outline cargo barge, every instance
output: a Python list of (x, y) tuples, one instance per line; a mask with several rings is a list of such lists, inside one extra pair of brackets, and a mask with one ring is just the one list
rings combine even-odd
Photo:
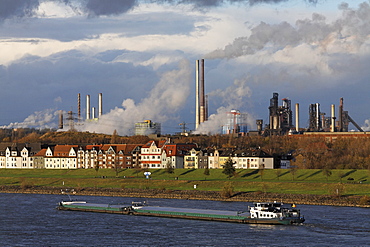
[(299, 224), (305, 221), (304, 217), (300, 215), (299, 209), (283, 207), (281, 203), (255, 203), (253, 207), (249, 207), (249, 212), (236, 211), (216, 210), (203, 209), (181, 208), (170, 207), (150, 206), (135, 202), (130, 205), (94, 204), (96, 203), (78, 202), (74, 202), (72, 201), (66, 202), (61, 201), (58, 205), (57, 209), (61, 210), (80, 211), (91, 212), (110, 213), (128, 215), (163, 217), (202, 220), (218, 221), (251, 224), (275, 224), (280, 225)]

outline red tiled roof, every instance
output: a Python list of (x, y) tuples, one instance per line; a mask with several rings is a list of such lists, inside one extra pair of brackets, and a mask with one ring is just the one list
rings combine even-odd
[(72, 148), (78, 148), (78, 145), (56, 145), (54, 148), (54, 154), (52, 155), (61, 157), (66, 156), (64, 157), (68, 156), (71, 149)]
[(46, 153), (47, 149), (41, 149), (39, 152), (34, 155), (35, 156), (41, 156), (42, 157), (46, 155)]

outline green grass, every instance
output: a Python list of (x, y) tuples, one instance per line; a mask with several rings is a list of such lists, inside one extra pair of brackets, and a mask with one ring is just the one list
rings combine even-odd
[(229, 179), (223, 174), (221, 169), (211, 169), (209, 176), (203, 174), (205, 170), (201, 169), (187, 170), (189, 169), (175, 169), (173, 174), (166, 173), (165, 169), (155, 169), (149, 170), (151, 173), (151, 179), (147, 180), (143, 174), (144, 170), (137, 173), (136, 169), (128, 169), (122, 170), (116, 178), (116, 171), (109, 169), (100, 169), (97, 173), (94, 169), (64, 170), (26, 169), (0, 169), (0, 186), (4, 185), (37, 186), (48, 186), (59, 187), (63, 186), (73, 187), (120, 188), (150, 188), (176, 190), (190, 190), (194, 189), (194, 184), (198, 185), (196, 190), (221, 191), (225, 184), (231, 182), (235, 191), (252, 192), (256, 191), (280, 193), (305, 194), (332, 194), (339, 188), (342, 190), (344, 195), (370, 195), (370, 170), (364, 170), (347, 169), (343, 170), (331, 170), (331, 175), (326, 177), (321, 169), (298, 169), (294, 175), (288, 170), (263, 170), (263, 172), (256, 170), (237, 170), (235, 176)]

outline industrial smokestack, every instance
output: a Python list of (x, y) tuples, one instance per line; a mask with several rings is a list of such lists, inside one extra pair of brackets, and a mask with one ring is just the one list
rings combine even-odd
[(98, 117), (99, 119), (102, 115), (103, 109), (102, 103), (103, 105), (102, 98), (102, 93), (99, 93), (99, 103), (98, 108), (99, 106), (98, 111)]
[(340, 98), (339, 112), (338, 115), (339, 115), (338, 118), (338, 122), (339, 130), (337, 131), (342, 132), (343, 132), (343, 98)]
[(86, 95), (86, 119), (89, 120), (90, 118), (90, 95)]
[(333, 103), (331, 106), (331, 132), (335, 132), (335, 106)]
[(196, 71), (195, 69), (196, 76), (195, 74), (196, 82), (195, 88), (196, 104), (196, 111), (195, 115), (196, 119), (195, 120), (195, 128), (196, 130), (199, 126), (199, 122), (200, 118), (199, 113), (199, 60), (196, 60)]
[(80, 121), (81, 117), (81, 96), (79, 92), (78, 94), (78, 121)]
[(295, 119), (296, 131), (299, 132), (299, 103), (296, 103), (295, 108), (296, 113), (295, 114)]
[(321, 127), (320, 110), (320, 104), (318, 103), (316, 103), (316, 131), (320, 131)]
[(96, 108), (94, 107), (92, 107), (91, 118), (91, 119), (95, 119), (95, 114)]
[(205, 121), (205, 95), (204, 84), (205, 86), (204, 79), (204, 59), (201, 59), (201, 64), (200, 75), (201, 73), (200, 82), (200, 87), (199, 91), (200, 97), (200, 118), (199, 122), (202, 123)]
[(58, 129), (63, 129), (63, 112), (61, 109), (59, 112), (59, 120)]
[(257, 119), (256, 122), (257, 127), (257, 131), (258, 131), (260, 135), (263, 129), (263, 120), (261, 119)]
[(208, 119), (208, 95), (205, 95), (205, 121), (209, 120)]

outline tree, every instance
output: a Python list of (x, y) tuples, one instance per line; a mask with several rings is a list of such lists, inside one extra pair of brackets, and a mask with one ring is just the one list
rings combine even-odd
[(123, 171), (122, 167), (117, 165), (116, 164), (113, 168), (115, 172), (116, 177), (118, 177), (119, 173)]
[(113, 133), (111, 137), (111, 144), (116, 144), (117, 142), (117, 138), (118, 134), (116, 128), (113, 132)]
[(167, 173), (172, 174), (174, 173), (174, 169), (172, 165), (172, 162), (170, 161), (168, 161), (166, 165), (166, 171)]
[(142, 168), (139, 166), (134, 166), (134, 175), (135, 173), (137, 178), (139, 174), (140, 173), (142, 172)]
[(94, 168), (97, 174), (98, 174), (99, 168), (100, 168), (98, 164), (96, 164)]
[[(208, 167), (207, 166), (204, 170), (203, 174), (207, 176), (211, 175), (210, 174), (210, 171)], [(206, 179), (205, 178), (205, 180), (206, 180)]]
[(328, 181), (328, 177), (332, 175), (332, 171), (330, 169), (326, 168), (325, 167), (322, 171), (323, 175), (326, 177), (326, 181)]
[(275, 172), (276, 175), (278, 180), (280, 180), (281, 173), (282, 173), (281, 169), (276, 169)]
[(292, 176), (293, 182), (295, 180), (295, 176), (297, 172), (297, 168), (293, 166), (291, 166), (290, 171), (290, 172)]
[(234, 194), (234, 188), (231, 182), (227, 182), (229, 183), (225, 183), (223, 188), (222, 189), (221, 193), (222, 197), (227, 198), (231, 198)]
[(261, 165), (258, 170), (259, 175), (260, 173), (261, 180), (263, 180), (264, 170), (264, 165)]
[(225, 162), (224, 166), (223, 173), (227, 175), (228, 178), (231, 178), (235, 173), (235, 169), (234, 165), (235, 163), (231, 158), (227, 158), (229, 159)]

